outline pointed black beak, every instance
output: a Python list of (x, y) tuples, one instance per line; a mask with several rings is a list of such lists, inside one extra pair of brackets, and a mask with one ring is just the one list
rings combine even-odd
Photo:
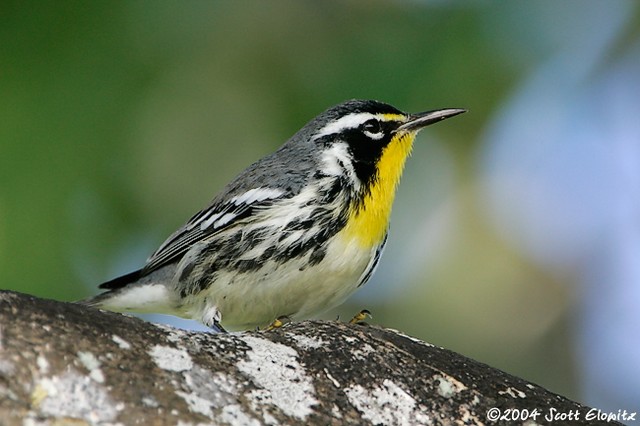
[(451, 109), (443, 109), (430, 111), (409, 115), (408, 120), (397, 128), (396, 132), (401, 131), (416, 131), (431, 124), (447, 119), (468, 111), (464, 109), (449, 108)]

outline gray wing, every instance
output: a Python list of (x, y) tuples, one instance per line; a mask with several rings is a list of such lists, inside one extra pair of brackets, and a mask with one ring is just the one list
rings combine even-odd
[(169, 237), (148, 260), (142, 271), (144, 275), (180, 258), (196, 243), (216, 232), (237, 224), (252, 215), (257, 208), (268, 207), (278, 199), (289, 198), (297, 194), (310, 178), (317, 161), (311, 153), (314, 148), (308, 140), (311, 129), (305, 127), (274, 153), (254, 163), (237, 176), (210, 205), (191, 218), (188, 223)]
[(141, 273), (145, 275), (181, 257), (196, 243), (206, 237), (240, 222), (253, 214), (256, 209), (270, 206), (277, 200), (286, 198), (286, 194), (280, 189), (264, 187), (258, 187), (246, 191), (222, 201), (215, 201), (208, 207), (194, 215), (186, 224), (173, 234), (151, 255)]

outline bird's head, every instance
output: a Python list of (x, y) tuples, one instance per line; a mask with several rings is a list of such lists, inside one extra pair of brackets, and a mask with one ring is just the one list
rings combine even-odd
[(365, 194), (371, 192), (372, 186), (388, 180), (392, 181), (394, 188), (399, 179), (406, 159), (409, 155), (416, 135), (420, 130), (429, 125), (465, 112), (465, 109), (442, 109), (413, 114), (405, 113), (388, 104), (370, 100), (350, 100), (327, 110), (311, 122), (313, 130), (309, 139), (321, 156), (320, 166), (325, 174), (332, 175), (346, 175), (355, 189), (361, 191)]
[(320, 176), (331, 176), (339, 178), (349, 185), (352, 195), (351, 217), (363, 222), (357, 224), (359, 231), (371, 236), (371, 242), (379, 240), (386, 231), (387, 225), (396, 188), (401, 176), (405, 162), (411, 151), (415, 137), (420, 130), (429, 125), (465, 112), (465, 109), (442, 109), (412, 114), (405, 113), (388, 104), (370, 100), (350, 100), (327, 110), (305, 126), (306, 142), (312, 144), (313, 151), (319, 155), (318, 164)]

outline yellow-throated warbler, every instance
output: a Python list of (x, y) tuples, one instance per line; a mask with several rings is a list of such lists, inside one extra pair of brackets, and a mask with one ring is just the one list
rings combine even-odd
[(230, 328), (246, 328), (267, 324), (278, 317), (305, 318), (338, 305), (371, 277), (386, 242), (390, 214), (396, 188), (416, 135), (424, 126), (466, 112), (462, 109), (443, 109), (414, 114), (406, 114), (387, 104), (368, 100), (351, 100), (330, 108), (312, 120), (276, 151), (251, 165), (224, 188), (220, 194), (165, 241), (149, 259), (142, 269), (104, 283), (100, 287), (109, 291), (83, 302), (109, 310), (163, 313), (200, 320), (209, 327), (222, 330), (221, 323)]

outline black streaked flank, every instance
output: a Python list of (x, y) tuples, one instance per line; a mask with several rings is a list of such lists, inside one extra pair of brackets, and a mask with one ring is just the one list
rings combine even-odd
[[(207, 244), (198, 257), (205, 260), (195, 266), (191, 265), (182, 271), (180, 277), (181, 281), (191, 281), (191, 285), (181, 286), (181, 297), (195, 295), (208, 288), (212, 277), (219, 279), (219, 272), (223, 271), (241, 274), (250, 273), (260, 270), (268, 261), (274, 261), (279, 265), (308, 256), (308, 266), (318, 265), (326, 256), (326, 242), (346, 226), (349, 209), (348, 201), (353, 196), (338, 178), (332, 184), (324, 188), (313, 201), (303, 207), (312, 209), (304, 219), (292, 218), (282, 229), (278, 237), (274, 239), (273, 230), (265, 226), (249, 231), (245, 228), (240, 228), (224, 236), (218, 234)], [(287, 244), (283, 244), (289, 234), (299, 230), (307, 231), (300, 238)], [(252, 259), (242, 259), (242, 254), (263, 248), (262, 254)], [(338, 202), (342, 206), (339, 214), (329, 205)]]
[(371, 277), (377, 266), (380, 260), (382, 253), (387, 242), (388, 237), (388, 233), (386, 233), (383, 240), (382, 244), (378, 247), (376, 251), (373, 259), (368, 268), (363, 275), (359, 282), (357, 287), (364, 285)]

